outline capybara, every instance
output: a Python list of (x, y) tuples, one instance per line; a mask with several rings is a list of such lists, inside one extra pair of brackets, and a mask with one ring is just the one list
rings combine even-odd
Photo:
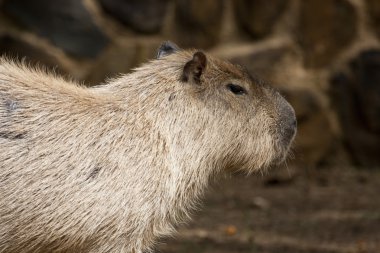
[(158, 50), (157, 58), (137, 68), (133, 72), (109, 81), (104, 85), (85, 87), (51, 73), (3, 58), (0, 63), (0, 252), (25, 253), (29, 252), (138, 253), (150, 251), (159, 237), (171, 234), (178, 223), (186, 220), (207, 187), (210, 180), (228, 169), (237, 169), (249, 172), (258, 171), (284, 160), (296, 132), (296, 122), (294, 110), (279, 93), (248, 75), (243, 68), (215, 58), (201, 51), (180, 49), (171, 42), (164, 42)]

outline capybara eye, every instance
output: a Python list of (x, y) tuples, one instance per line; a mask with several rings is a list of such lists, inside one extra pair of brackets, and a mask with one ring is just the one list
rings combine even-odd
[(238, 85), (234, 84), (227, 84), (227, 89), (228, 89), (233, 93), (236, 95), (242, 95), (247, 94), (247, 93), (246, 89)]

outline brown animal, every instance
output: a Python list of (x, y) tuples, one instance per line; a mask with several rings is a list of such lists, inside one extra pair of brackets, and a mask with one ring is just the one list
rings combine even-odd
[(86, 252), (97, 253), (112, 252), (139, 253), (149, 251), (158, 237), (172, 233), (175, 225), (186, 218), (204, 192), (211, 178), (229, 168), (243, 169), (249, 172), (261, 170), (271, 164), (283, 161), (295, 134), (295, 117), (293, 109), (277, 92), (253, 79), (239, 67), (214, 58), (199, 51), (185, 51), (168, 42), (160, 47), (157, 59), (137, 68), (133, 73), (122, 76), (98, 87), (87, 88), (48, 73), (2, 59), (0, 65), (0, 252)]

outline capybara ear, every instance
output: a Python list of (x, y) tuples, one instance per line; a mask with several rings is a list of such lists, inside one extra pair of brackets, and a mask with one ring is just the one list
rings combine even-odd
[(163, 57), (174, 53), (180, 50), (180, 49), (176, 44), (169, 41), (164, 41), (158, 49), (156, 58), (159, 59)]
[(181, 78), (181, 81), (186, 82), (195, 82), (196, 84), (200, 84), (201, 82), (200, 78), (205, 69), (207, 65), (207, 60), (206, 56), (203, 52), (197, 51), (199, 52), (194, 53), (192, 60), (189, 61), (185, 64)]

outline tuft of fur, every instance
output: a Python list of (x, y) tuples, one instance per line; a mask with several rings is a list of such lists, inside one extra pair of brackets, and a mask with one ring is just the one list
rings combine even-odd
[[(290, 107), (279, 94), (252, 79), (238, 67), (207, 55), (207, 66), (199, 76), (199, 83), (183, 82), (182, 78), (185, 64), (192, 59), (195, 51), (179, 51), (148, 63), (138, 68), (132, 73), (124, 75), (98, 87), (87, 88), (52, 74), (4, 59), (0, 60), (0, 252), (79, 252), (83, 253), (112, 252), (139, 253), (149, 251), (158, 237), (171, 234), (178, 223), (186, 220), (205, 190), (210, 179), (228, 168), (244, 169), (249, 172), (259, 170), (284, 159), (293, 137), (286, 142), (282, 141), (283, 117), (281, 107)], [(238, 83), (249, 91), (245, 96), (238, 96), (225, 88), (228, 83)]]

